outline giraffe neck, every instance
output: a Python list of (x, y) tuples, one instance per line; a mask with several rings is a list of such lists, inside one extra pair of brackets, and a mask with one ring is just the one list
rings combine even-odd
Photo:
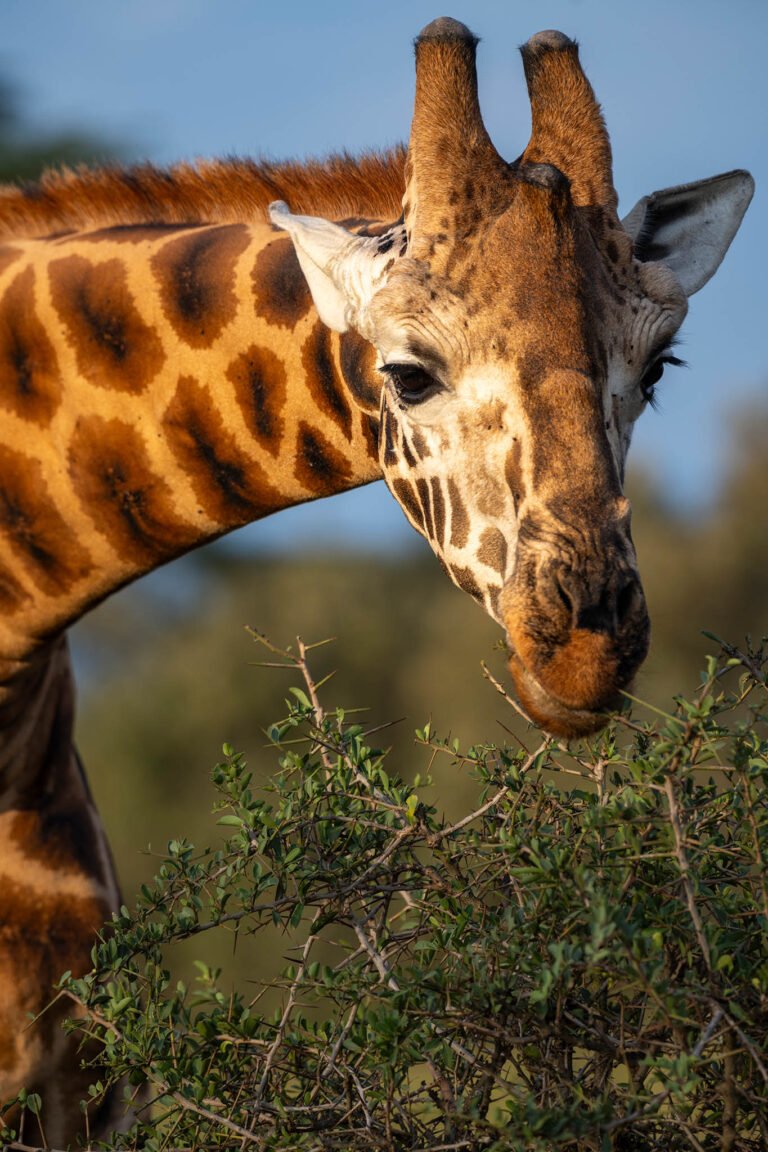
[[(42, 1094), (46, 1137), (54, 1145), (64, 1146), (78, 1126), (77, 1101), (85, 1095), (91, 1074), (82, 1072), (70, 1041), (60, 1028), (63, 1017), (73, 1014), (73, 1005), (60, 1001), (48, 1008), (61, 972), (87, 972), (94, 936), (119, 906), (119, 891), (109, 848), (72, 741), (74, 694), (66, 640), (61, 638), (40, 647), (18, 671), (14, 681), (0, 689), (0, 995), (0, 1103), (13, 1096), (22, 1086)], [(6, 1123), (18, 1125), (18, 1115), (5, 1115)], [(104, 1115), (117, 1106), (111, 1098)]]
[(262, 223), (186, 227), (158, 225), (112, 226), (47, 239), (10, 241), (0, 249), (0, 608), (0, 651), (6, 680), (40, 642), (60, 631), (117, 588), (206, 541), (287, 506), (341, 491), (377, 479), (378, 391), (372, 351), (356, 334), (333, 335), (319, 322), (289, 239)]
[[(214, 537), (287, 506), (355, 487), (380, 476), (377, 452), (379, 390), (371, 349), (357, 335), (333, 336), (319, 323), (290, 241), (261, 219), (252, 201), (244, 224), (235, 212), (213, 211), (214, 223), (199, 223), (205, 198), (200, 181), (174, 204), (161, 204), (163, 182), (104, 176), (92, 191), (66, 181), (44, 185), (36, 198), (0, 195), (0, 339), (0, 1101), (25, 1088), (43, 1094), (47, 1141), (63, 1146), (81, 1131), (80, 1101), (90, 1078), (58, 1026), (71, 1007), (60, 1003), (30, 1029), (27, 1019), (44, 1011), (62, 971), (87, 972), (94, 936), (120, 902), (111, 857), (73, 743), (73, 688), (63, 630), (113, 590)], [(107, 1135), (114, 1125), (108, 1100), (90, 1132)], [(107, 213), (98, 208), (99, 187), (111, 206)], [(130, 195), (147, 208), (144, 222)], [(225, 182), (212, 185), (224, 197)]]

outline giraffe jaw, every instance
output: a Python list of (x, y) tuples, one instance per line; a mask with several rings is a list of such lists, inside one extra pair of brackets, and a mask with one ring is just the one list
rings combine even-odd
[(513, 650), (509, 660), (509, 667), (520, 702), (533, 721), (548, 733), (561, 738), (570, 739), (591, 735), (603, 729), (610, 719), (610, 712), (620, 710), (625, 702), (618, 692), (598, 708), (587, 708), (568, 705), (545, 689)]

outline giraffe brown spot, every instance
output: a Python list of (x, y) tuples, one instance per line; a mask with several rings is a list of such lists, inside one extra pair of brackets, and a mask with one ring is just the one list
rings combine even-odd
[(420, 477), (416, 481), (416, 488), (423, 513), (422, 519), (428, 536), (434, 539), (434, 525), (432, 515), (429, 490), (429, 486), (426, 480)]
[(366, 411), (373, 413), (378, 412), (381, 389), (381, 379), (376, 370), (376, 352), (373, 346), (353, 329), (341, 334), (339, 342), (341, 372), (348, 387), (358, 405)]
[(243, 413), (245, 423), (259, 444), (276, 458), (280, 450), (284, 429), (283, 411), (287, 394), (287, 379), (284, 364), (270, 348), (252, 345), (232, 362), (226, 372), (226, 377), (234, 384), (237, 401)]
[(122, 420), (91, 416), (78, 419), (72, 438), (69, 451), (69, 470), (75, 492), (91, 517), (98, 532), (105, 537), (121, 558), (137, 568), (183, 552), (197, 543), (197, 531), (177, 517), (173, 494), (167, 482), (152, 468), (144, 439), (137, 429)]
[(21, 250), (10, 245), (4, 244), (0, 246), (0, 276), (21, 256)]
[(0, 406), (43, 427), (49, 423), (60, 402), (62, 389), (61, 377), (55, 352), (42, 324), (35, 313), (34, 288), (34, 270), (28, 267), (13, 280), (4, 293), (2, 310), (0, 310)]
[(438, 477), (434, 476), (431, 479), (432, 503), (436, 543), (441, 546), (444, 544), (446, 524), (445, 504), (441, 482)]
[(394, 438), (393, 427), (393, 419), (388, 409), (384, 408), (382, 414), (382, 420), (383, 442), (384, 445), (382, 462), (384, 467), (388, 465), (396, 463), (398, 459)]
[(505, 459), (505, 475), (507, 483), (512, 493), (516, 511), (525, 496), (526, 491), (522, 468), (522, 449), (519, 441), (515, 440)]
[(256, 313), (271, 324), (292, 330), (312, 308), (312, 299), (306, 280), (298, 262), (292, 242), (289, 237), (281, 237), (268, 244), (259, 254), (254, 264), (252, 280)]
[(403, 459), (409, 468), (415, 468), (417, 464), (417, 459), (410, 445), (406, 434), (404, 433), (401, 439)]
[(460, 587), (475, 599), (482, 601), (482, 592), (472, 572), (469, 568), (462, 567), (455, 565), (450, 565), (451, 576), (456, 583)]
[(314, 325), (302, 348), (302, 363), (304, 367), (308, 389), (318, 409), (330, 417), (349, 441), (352, 437), (352, 413), (334, 362), (330, 344), (331, 336), (330, 331), (319, 319)]
[(25, 857), (42, 862), (50, 868), (66, 871), (70, 874), (77, 872), (89, 877), (100, 877), (103, 871), (99, 840), (94, 827), (91, 810), (81, 805), (57, 806), (26, 809), (16, 813), (9, 831), (9, 837), (22, 847)]
[(313, 428), (303, 420), (299, 425), (296, 465), (294, 471), (296, 479), (315, 495), (329, 495), (350, 487), (352, 474), (350, 461), (328, 441), (319, 430)]
[(432, 454), (431, 450), (422, 432), (419, 428), (414, 428), (412, 435), (412, 443), (414, 451), (420, 460), (428, 459)]
[(490, 585), (486, 590), (486, 596), (490, 612), (497, 620), (501, 614), (500, 603), (500, 599), (502, 591), (502, 586)]
[(374, 461), (378, 459), (379, 441), (380, 423), (377, 418), (364, 411), (360, 413), (360, 421), (363, 435), (369, 457)]
[(236, 262), (249, 245), (251, 233), (245, 225), (235, 224), (194, 230), (166, 243), (152, 259), (152, 267), (158, 278), (163, 309), (166, 318), (180, 338), (194, 348), (210, 348), (224, 329), (236, 317), (238, 302), (235, 287)]
[(507, 555), (507, 544), (502, 532), (492, 526), (484, 530), (480, 538), (480, 546), (477, 552), (477, 557), (480, 562), (494, 569), (503, 577), (506, 571)]
[[(103, 926), (111, 910), (96, 896), (74, 896), (55, 891), (55, 875), (51, 872), (52, 891), (44, 896), (36, 889), (30, 890), (22, 883), (3, 877), (0, 905), (0, 921), (5, 925), (4, 940), (18, 977), (24, 982), (22, 973), (33, 974), (37, 1010), (42, 1010), (52, 998), (55, 983), (63, 971), (69, 970), (76, 974), (83, 974), (90, 966), (90, 953), (97, 931)], [(53, 1029), (59, 1025), (57, 1021), (49, 1030), (50, 1040), (54, 1040)]]
[(391, 483), (391, 489), (398, 502), (404, 510), (412, 524), (420, 531), (424, 532), (424, 518), (422, 506), (418, 498), (413, 484), (403, 478), (397, 477)]
[(224, 525), (231, 527), (259, 518), (281, 507), (283, 503), (280, 494), (270, 482), (265, 471), (238, 446), (235, 436), (227, 429), (208, 389), (192, 377), (180, 377), (175, 394), (163, 419), (169, 445), (180, 466), (186, 470), (194, 493), (207, 514)]
[(448, 478), (448, 498), (451, 511), (451, 532), (450, 543), (457, 548), (464, 548), (468, 540), (470, 526), (469, 515), (456, 483), (453, 479)]
[(154, 329), (145, 323), (128, 288), (124, 266), (117, 258), (96, 265), (76, 254), (51, 262), (49, 272), (53, 303), (63, 323), (76, 358), (78, 369), (82, 376), (97, 386), (133, 393), (141, 393), (161, 368), (165, 359), (161, 343)]
[[(4, 446), (0, 446), (0, 530), (7, 538), (11, 547), (35, 584), (44, 594), (52, 596), (63, 594), (92, 569), (92, 563), (88, 552), (74, 537), (67, 523), (55, 506), (49, 494), (41, 465), (38, 460)], [(9, 594), (15, 599), (16, 589), (7, 583)]]

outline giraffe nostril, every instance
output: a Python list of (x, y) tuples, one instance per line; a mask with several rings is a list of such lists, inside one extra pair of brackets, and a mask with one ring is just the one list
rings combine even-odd
[(639, 584), (634, 578), (627, 581), (619, 591), (616, 602), (616, 612), (618, 625), (621, 625), (627, 618), (630, 614), (636, 602), (636, 596), (639, 589)]
[(569, 619), (573, 620), (575, 616), (575, 605), (571, 595), (557, 576), (554, 581), (556, 591), (569, 616)]

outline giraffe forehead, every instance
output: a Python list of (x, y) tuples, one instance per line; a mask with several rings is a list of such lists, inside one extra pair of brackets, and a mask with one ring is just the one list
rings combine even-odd
[(501, 212), (477, 221), (461, 233), (443, 234), (424, 258), (400, 260), (390, 278), (392, 295), (383, 296), (378, 318), (389, 349), (408, 348), (416, 329), (414, 353), (418, 360), (421, 343), (432, 341), (450, 364), (528, 352), (554, 368), (567, 366), (606, 379), (610, 361), (625, 356), (634, 365), (673, 334), (685, 315), (685, 301), (675, 275), (661, 266), (639, 263), (634, 257), (632, 240), (618, 221), (598, 209), (575, 207), (565, 186), (545, 186), (522, 175), (512, 188), (510, 204)]
[(606, 267), (594, 244), (584, 244), (583, 260), (573, 252), (532, 252), (529, 243), (513, 244), (508, 236), (503, 244), (480, 245), (451, 266), (438, 271), (425, 263), (405, 259), (373, 302), (371, 312), (377, 345), (385, 360), (396, 361), (399, 355), (409, 352), (417, 359), (442, 356), (455, 373), (474, 362), (498, 361), (504, 365), (524, 353), (534, 353), (540, 362), (567, 363), (584, 371), (595, 371), (597, 361), (606, 358), (598, 349), (603, 337), (632, 322), (631, 304), (643, 294), (633, 269), (619, 275)]

